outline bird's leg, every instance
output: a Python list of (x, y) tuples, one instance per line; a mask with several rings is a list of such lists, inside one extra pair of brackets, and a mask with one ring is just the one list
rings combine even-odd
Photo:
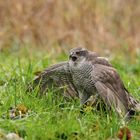
[(90, 94), (89, 94), (85, 92), (81, 92), (80, 94), (79, 92), (79, 96), (81, 105), (85, 104), (88, 99), (90, 98)]

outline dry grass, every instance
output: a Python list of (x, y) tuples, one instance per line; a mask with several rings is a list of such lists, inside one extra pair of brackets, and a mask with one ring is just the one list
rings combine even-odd
[(138, 0), (88, 0), (73, 0), (69, 1), (63, 0), (35, 0), (31, 0), (27, 1), (23, 0), (5, 0), (0, 2), (0, 47), (1, 49), (15, 45), (22, 46), (26, 44), (30, 44), (32, 46), (39, 46), (43, 48), (55, 47), (66, 48), (70, 48), (71, 46), (80, 45), (86, 46), (88, 48), (100, 51), (107, 49), (111, 50), (111, 51), (117, 48), (117, 50), (121, 49), (129, 52), (133, 55), (137, 49), (140, 45), (140, 27), (139, 29), (140, 21), (140, 1)]

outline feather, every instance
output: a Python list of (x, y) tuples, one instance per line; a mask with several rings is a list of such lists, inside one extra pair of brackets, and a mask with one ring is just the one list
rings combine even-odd
[(70, 72), (69, 71), (68, 63), (66, 62), (61, 62), (63, 63), (59, 63), (51, 66), (47, 68), (31, 82), (28, 86), (28, 87), (27, 91), (30, 92), (36, 87), (38, 86), (39, 88), (39, 95), (40, 95), (44, 94), (47, 90), (53, 87), (57, 88), (61, 88), (62, 89), (64, 93), (63, 95), (69, 98), (74, 98), (78, 96), (77, 92), (73, 84)]
[(125, 115), (127, 112), (126, 107), (124, 105), (112, 90), (109, 88), (103, 83), (99, 81), (95, 83), (95, 86), (99, 94), (101, 99), (103, 100), (106, 105), (108, 109), (115, 109), (115, 110), (118, 114)]

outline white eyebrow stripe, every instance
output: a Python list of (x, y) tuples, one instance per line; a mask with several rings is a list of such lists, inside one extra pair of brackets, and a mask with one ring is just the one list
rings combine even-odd
[(96, 57), (99, 59), (104, 59), (108, 61), (109, 61), (109, 59), (105, 57)]
[(86, 51), (85, 47), (84, 49), (83, 47), (81, 51)]

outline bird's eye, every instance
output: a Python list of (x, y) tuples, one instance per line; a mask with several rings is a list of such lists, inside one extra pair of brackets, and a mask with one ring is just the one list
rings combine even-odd
[(81, 54), (79, 53), (81, 52), (76, 52), (77, 55)]

